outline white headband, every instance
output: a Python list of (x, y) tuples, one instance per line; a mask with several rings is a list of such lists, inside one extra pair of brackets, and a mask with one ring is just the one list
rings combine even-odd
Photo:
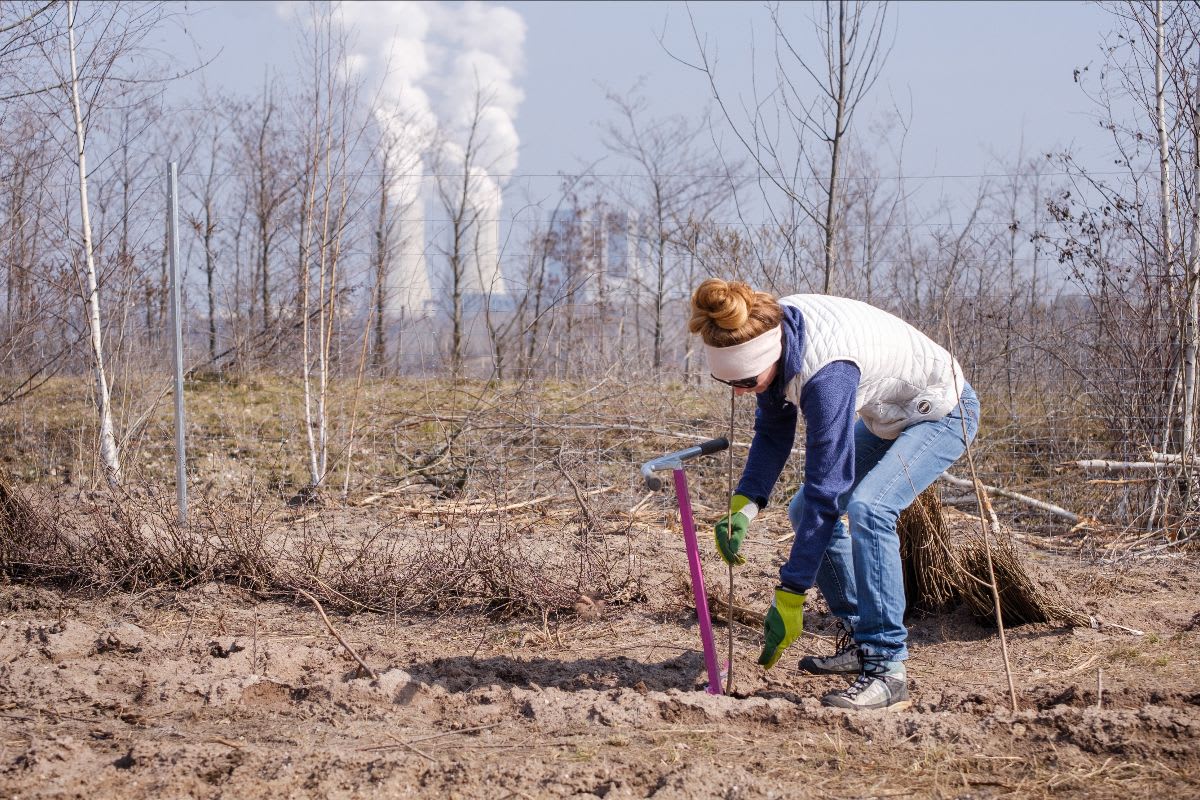
[(760, 335), (740, 344), (726, 347), (713, 347), (705, 344), (705, 349), (708, 367), (713, 377), (726, 381), (735, 380), (758, 376), (779, 359), (782, 349), (782, 326), (777, 326)]

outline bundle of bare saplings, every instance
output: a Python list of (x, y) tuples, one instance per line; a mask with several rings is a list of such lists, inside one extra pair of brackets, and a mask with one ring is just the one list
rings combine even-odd
[(1075, 626), (1089, 625), (1088, 616), (1072, 608), (1054, 591), (1050, 590), (1021, 558), (1010, 532), (979, 517), (944, 510), (936, 491), (932, 487), (919, 495), (916, 502), (902, 513), (897, 527), (900, 538), (908, 608), (934, 612), (947, 610), (962, 602), (981, 621), (994, 620), (994, 603), (988, 566), (989, 552), (984, 526), (990, 527), (990, 558), (1004, 622), (1013, 624), (1058, 621)]

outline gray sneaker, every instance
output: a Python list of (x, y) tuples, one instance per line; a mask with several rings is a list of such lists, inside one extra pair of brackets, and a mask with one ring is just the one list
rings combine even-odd
[(837, 627), (839, 631), (835, 646), (835, 654), (828, 656), (804, 656), (799, 663), (799, 670), (813, 674), (855, 674), (861, 672), (861, 663), (858, 646), (853, 639), (853, 629), (839, 621)]
[(887, 709), (900, 711), (912, 705), (907, 690), (906, 672), (903, 662), (885, 660), (881, 657), (862, 654), (861, 659), (861, 672), (853, 684), (844, 691), (829, 693), (822, 698), (822, 705), (855, 710)]

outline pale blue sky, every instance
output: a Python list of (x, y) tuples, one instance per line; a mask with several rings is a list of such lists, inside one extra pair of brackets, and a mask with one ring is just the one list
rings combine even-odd
[[(869, 104), (878, 110), (894, 101), (911, 108), (912, 122), (906, 147), (906, 175), (975, 175), (1000, 169), (996, 156), (1012, 161), (1022, 141), (1028, 155), (1073, 144), (1087, 163), (1105, 164), (1106, 146), (1086, 98), (1072, 79), (1073, 70), (1095, 60), (1109, 20), (1102, 8), (1078, 2), (897, 2), (891, 7), (897, 29), (893, 51)], [(525, 92), (516, 121), (521, 144), (517, 173), (545, 174), (571, 170), (602, 155), (596, 123), (605, 117), (604, 86), (623, 90), (644, 76), (646, 93), (656, 113), (695, 112), (709, 101), (704, 78), (673, 61), (656, 40), (659, 32), (683, 55), (694, 54), (685, 6), (677, 2), (640, 2), (519, 2), (502, 4), (518, 12), (526, 24), (523, 67), (515, 82)], [(186, 24), (205, 56), (215, 58), (203, 75), (210, 85), (253, 93), (261, 85), (264, 68), (289, 71), (296, 34), (274, 2), (188, 2)], [(748, 87), (753, 20), (760, 49), (765, 41), (765, 16), (759, 3), (709, 2), (690, 6), (702, 31), (719, 50), (723, 84), (733, 94)], [(799, 26), (809, 6), (795, 3), (784, 11)], [(859, 119), (861, 131), (877, 112)]]

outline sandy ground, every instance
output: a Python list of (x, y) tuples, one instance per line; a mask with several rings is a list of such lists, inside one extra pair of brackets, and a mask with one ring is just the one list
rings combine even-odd
[[(659, 579), (645, 603), (583, 607), (584, 614), (558, 620), (493, 620), (481, 614), (391, 618), (383, 614), (332, 615), (333, 624), (379, 675), (362, 676), (311, 606), (290, 598), (261, 598), (221, 584), (98, 597), (20, 585), (0, 585), (0, 796), (13, 798), (302, 797), (620, 798), (913, 797), (1187, 797), (1200, 795), (1200, 606), (1194, 587), (1197, 562), (1180, 558), (1105, 567), (1034, 551), (1077, 604), (1104, 622), (1098, 630), (1027, 624), (1008, 633), (1021, 710), (1012, 712), (997, 637), (964, 613), (913, 619), (909, 668), (915, 704), (907, 711), (852, 714), (819, 706), (819, 696), (846, 681), (802, 675), (795, 667), (800, 654), (831, 649), (831, 621), (814, 598), (805, 636), (769, 674), (757, 668), (758, 631), (737, 628), (734, 696), (706, 695), (696, 619), (672, 587), (685, 564), (677, 536), (662, 530), (650, 549)], [(749, 604), (764, 605), (773, 568), (765, 564), (739, 573), (739, 593)], [(709, 581), (723, 587), (724, 571), (708, 561)]]

